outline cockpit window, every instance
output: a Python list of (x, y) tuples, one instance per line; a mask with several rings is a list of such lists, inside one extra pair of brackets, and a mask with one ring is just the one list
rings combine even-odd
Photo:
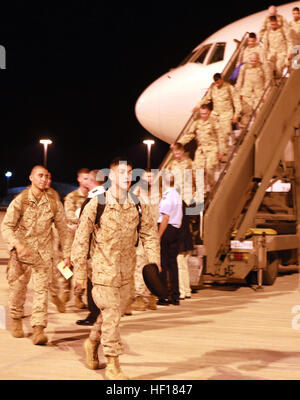
[(224, 42), (220, 42), (216, 44), (210, 57), (208, 64), (212, 64), (223, 60), (224, 58), (225, 49), (226, 43)]
[(204, 61), (212, 45), (210, 44), (203, 46), (197, 53), (197, 57), (193, 60), (193, 62), (200, 63), (204, 63)]
[(184, 65), (191, 62), (203, 63), (212, 45), (213, 44), (210, 44), (203, 46), (199, 49), (194, 51), (187, 56), (180, 64), (180, 66)]

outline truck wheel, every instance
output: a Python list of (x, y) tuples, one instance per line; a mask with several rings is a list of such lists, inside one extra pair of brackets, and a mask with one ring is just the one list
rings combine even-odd
[(279, 264), (279, 260), (278, 258), (274, 258), (274, 256), (270, 256), (269, 258), (268, 256), (268, 263), (267, 268), (264, 272), (263, 270), (263, 284), (266, 285), (273, 285), (278, 275)]

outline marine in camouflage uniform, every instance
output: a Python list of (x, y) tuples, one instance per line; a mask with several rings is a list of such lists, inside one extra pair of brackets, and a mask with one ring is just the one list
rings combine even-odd
[[(289, 22), (289, 36), (292, 48), (291, 47), (290, 54), (292, 53), (292, 58), (295, 54), (293, 51), (294, 46), (300, 45), (300, 12), (299, 7), (294, 7), (292, 12), (294, 17), (294, 19), (293, 20)], [(298, 52), (299, 54), (299, 49)]]
[[(58, 312), (65, 312), (65, 304), (60, 297), (60, 292), (66, 292), (69, 290), (69, 286), (68, 282), (62, 275), (56, 266), (63, 260), (63, 255), (58, 232), (53, 222), (52, 227), (52, 233), (53, 253), (52, 276), (49, 285), (49, 290), (51, 297), (52, 302), (57, 308)], [(57, 191), (51, 187), (52, 181), (52, 177), (50, 172), (48, 170), (48, 179), (46, 187), (46, 191), (53, 197), (58, 201), (61, 201), (59, 195)]]
[[(156, 298), (149, 290), (145, 284), (143, 276), (143, 267), (149, 263), (148, 259), (141, 240), (140, 239), (136, 251), (136, 265), (134, 273), (133, 292), (133, 296), (134, 300), (131, 306), (132, 310), (142, 311), (149, 309), (153, 310), (157, 309)], [(143, 174), (139, 183), (133, 193), (138, 197), (140, 202), (148, 208), (149, 208), (154, 224), (156, 227), (159, 215), (159, 190), (155, 191), (156, 188), (152, 190), (152, 185), (154, 178), (153, 172), (150, 170), (146, 170)]]
[(276, 17), (279, 27), (283, 27), (285, 30), (287, 27), (287, 22), (285, 18), (281, 15), (277, 13), (277, 8), (274, 6), (270, 6), (268, 10), (268, 14), (263, 21), (263, 22), (259, 31), (258, 37), (259, 41), (263, 41), (264, 36), (267, 31), (271, 29), (271, 22), (272, 18), (270, 17)]
[(239, 76), (236, 84), (236, 88), (241, 96), (241, 101), (243, 109), (243, 112), (240, 124), (243, 128), (246, 127), (250, 120), (253, 112), (256, 108), (262, 98), (264, 91), (268, 85), (265, 70), (262, 64), (259, 60), (259, 56), (258, 53), (252, 53), (250, 57), (250, 61), (242, 66), (240, 70)]
[[(53, 253), (52, 230), (53, 221), (58, 231), (62, 247), (64, 259), (69, 264), (70, 247), (67, 237), (67, 227), (63, 207), (61, 203), (55, 199), (50, 199), (51, 195), (46, 193), (45, 188), (48, 172), (43, 166), (35, 166), (32, 171), (30, 177), (32, 185), (27, 191), (20, 194), (11, 202), (8, 208), (1, 227), (2, 235), (9, 244), (10, 258), (7, 273), (7, 277), (9, 285), (9, 303), (10, 315), (13, 320), (12, 334), (16, 337), (24, 337), (21, 319), (23, 315), (27, 286), (32, 275), (33, 282), (33, 302), (31, 320), (31, 324), (34, 329), (33, 344), (44, 344), (48, 341), (43, 331), (47, 324), (48, 289), (51, 278)], [(55, 211), (53, 206), (55, 200)]]
[(191, 250), (193, 250), (193, 240), (190, 228), (190, 216), (187, 214), (186, 209), (194, 200), (194, 191), (195, 187), (194, 182), (193, 163), (191, 159), (184, 154), (184, 148), (180, 143), (176, 143), (172, 146), (173, 154), (173, 158), (168, 166), (168, 170), (171, 171), (174, 176), (176, 189), (180, 191), (182, 197), (183, 207), (183, 216), (180, 231), (180, 236), (179, 253), (177, 257), (179, 290), (181, 300), (191, 297), (191, 291), (189, 273), (188, 260)]
[(269, 82), (273, 77), (277, 78), (281, 78), (284, 67), (289, 64), (288, 55), (291, 48), (291, 43), (288, 30), (284, 26), (280, 26), (277, 21), (275, 17), (270, 17), (270, 29), (267, 29), (263, 37), (264, 56), (267, 64), (267, 78)]
[(217, 128), (215, 119), (211, 115), (210, 110), (208, 106), (204, 104), (200, 108), (200, 119), (195, 120), (187, 131), (177, 142), (184, 145), (195, 138), (197, 141), (197, 147), (194, 159), (194, 169), (199, 170), (203, 169), (205, 174), (205, 180), (211, 190), (215, 182), (214, 174), (218, 164), (218, 156), (220, 153), (219, 149), (220, 145), (218, 142)]
[(260, 61), (260, 62), (264, 63), (264, 59), (263, 46), (258, 42), (257, 41), (255, 32), (251, 32), (247, 40), (247, 46), (240, 52), (236, 65), (238, 65), (242, 63), (245, 63), (250, 61), (250, 55), (254, 52), (258, 53)]
[[(86, 262), (88, 251), (90, 234), (93, 232), (95, 240), (92, 261), (93, 298), (101, 312), (91, 330), (89, 338), (84, 344), (87, 366), (92, 369), (99, 369), (98, 348), (101, 339), (104, 354), (108, 360), (105, 373), (107, 379), (127, 379), (120, 369), (118, 357), (123, 351), (119, 329), (120, 320), (130, 300), (130, 287), (136, 262), (136, 255), (137, 227), (139, 223), (139, 215), (136, 206), (128, 192), (131, 181), (131, 166), (118, 159), (112, 161), (110, 178), (112, 185), (106, 193), (105, 207), (100, 219), (100, 227), (95, 227), (95, 220), (97, 211), (98, 199), (94, 198), (86, 205), (81, 216), (79, 225), (73, 242), (71, 259), (74, 266), (76, 281), (78, 285), (84, 285), (86, 278)], [(160, 267), (160, 249), (157, 228), (148, 208), (141, 204), (142, 211), (140, 233), (140, 239), (143, 245), (149, 263), (155, 263)]]
[[(69, 231), (69, 239), (72, 243), (74, 239), (76, 230), (78, 226), (81, 207), (87, 197), (89, 189), (88, 185), (89, 181), (89, 170), (84, 168), (83, 168), (78, 171), (77, 175), (77, 179), (79, 183), (79, 188), (71, 192), (65, 197), (64, 202), (64, 207), (68, 225)], [(75, 304), (77, 308), (82, 309), (86, 307), (82, 299), (84, 293), (84, 289), (79, 291), (75, 286), (74, 290), (75, 300)], [(64, 287), (63, 297), (63, 301), (66, 302), (70, 299), (70, 291), (72, 283), (72, 277), (67, 281), (69, 285)]]
[(220, 154), (226, 159), (229, 148), (229, 139), (232, 133), (232, 123), (237, 123), (241, 112), (241, 106), (238, 95), (237, 96), (233, 86), (229, 83), (224, 81), (220, 74), (216, 73), (214, 76), (214, 82), (210, 87), (207, 94), (205, 95), (197, 105), (194, 110), (198, 110), (201, 105), (213, 103), (213, 110), (212, 114), (217, 122), (216, 127), (218, 138)]

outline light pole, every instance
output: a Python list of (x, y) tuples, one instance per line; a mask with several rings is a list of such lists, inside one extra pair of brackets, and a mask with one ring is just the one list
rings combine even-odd
[(44, 167), (47, 168), (47, 153), (48, 145), (53, 143), (52, 142), (50, 139), (42, 139), (41, 138), (40, 143), (43, 144), (44, 148)]
[(144, 140), (143, 143), (147, 145), (147, 169), (150, 169), (150, 166), (151, 162), (150, 164), (151, 151), (151, 147), (155, 142), (156, 141), (152, 140), (148, 139), (150, 140)]
[(9, 182), (10, 177), (11, 179), (12, 173), (11, 171), (7, 171), (5, 174), (5, 176), (7, 180), (7, 189), (6, 191), (8, 194)]

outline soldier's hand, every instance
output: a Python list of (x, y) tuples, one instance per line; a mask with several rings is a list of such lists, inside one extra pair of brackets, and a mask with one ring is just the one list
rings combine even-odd
[(30, 256), (30, 254), (31, 254), (29, 249), (24, 245), (20, 243), (15, 246), (18, 256), (22, 258)]
[(239, 118), (235, 117), (232, 119), (232, 123), (237, 124), (238, 123), (238, 119)]
[(66, 267), (70, 267), (71, 263), (70, 261), (70, 257), (68, 257), (64, 259), (64, 269)]
[(159, 264), (157, 264), (159, 273), (163, 272), (162, 271), (161, 265)]
[(70, 232), (76, 231), (77, 227), (77, 224), (68, 224), (67, 227), (69, 231), (72, 231)]

